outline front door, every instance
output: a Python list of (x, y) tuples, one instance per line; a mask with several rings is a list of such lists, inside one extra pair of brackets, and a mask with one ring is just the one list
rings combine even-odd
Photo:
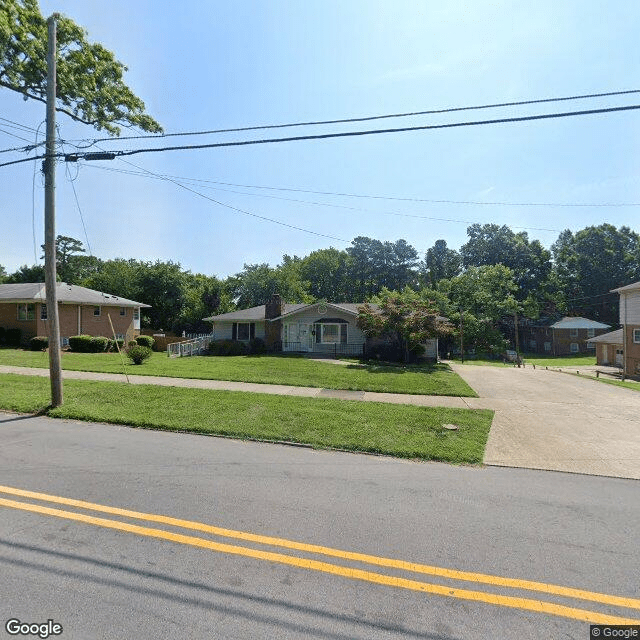
[(284, 324), (283, 333), (283, 351), (297, 352), (301, 351), (306, 352), (311, 351), (313, 347), (313, 337), (311, 333), (312, 325), (304, 323), (298, 323), (292, 322)]
[(602, 364), (604, 365), (608, 365), (609, 363), (609, 348), (607, 344), (603, 344), (602, 346), (603, 352), (603, 360)]

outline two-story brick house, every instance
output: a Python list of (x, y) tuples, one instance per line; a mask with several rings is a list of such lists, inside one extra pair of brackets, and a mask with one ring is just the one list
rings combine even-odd
[(520, 329), (520, 346), (523, 351), (531, 353), (543, 353), (556, 356), (576, 354), (592, 353), (595, 346), (587, 343), (588, 339), (605, 333), (609, 325), (585, 318), (568, 316), (554, 322), (550, 319), (535, 321), (523, 322)]
[(622, 325), (623, 337), (623, 368), (625, 375), (634, 376), (640, 375), (640, 281), (612, 290), (620, 295), (620, 324)]
[[(140, 309), (151, 306), (146, 304), (79, 286), (58, 282), (57, 289), (61, 343), (67, 345), (69, 337), (81, 334), (112, 337), (114, 332), (118, 338), (128, 341), (140, 334)], [(0, 328), (20, 330), (20, 339), (23, 345), (28, 343), (29, 339), (37, 335), (45, 336), (49, 334), (45, 287), (44, 283), (0, 284)]]

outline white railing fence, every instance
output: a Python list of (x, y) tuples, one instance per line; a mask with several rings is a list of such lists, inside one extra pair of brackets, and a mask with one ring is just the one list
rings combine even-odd
[(167, 346), (167, 357), (183, 357), (196, 355), (200, 355), (206, 352), (210, 343), (213, 339), (213, 335), (202, 335), (202, 336), (179, 342), (169, 343)]

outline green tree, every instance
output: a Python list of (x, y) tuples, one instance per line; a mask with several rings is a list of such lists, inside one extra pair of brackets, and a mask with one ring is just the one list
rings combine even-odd
[(6, 277), (6, 283), (44, 283), (45, 279), (45, 270), (43, 265), (34, 265), (30, 266), (26, 265), (23, 265), (16, 271)]
[[(82, 242), (74, 238), (66, 236), (58, 235), (56, 238), (56, 267), (58, 280), (71, 284), (80, 284), (92, 274), (98, 271), (102, 264), (101, 260), (93, 256), (80, 255), (86, 253)], [(41, 260), (45, 257), (41, 255)], [(44, 251), (44, 244), (42, 248)]]
[(515, 233), (505, 225), (501, 226), (494, 224), (473, 224), (466, 230), (470, 240), (461, 247), (460, 254), (465, 268), (502, 264), (512, 270), (518, 289), (516, 296), (519, 300), (523, 300), (533, 293), (539, 294), (545, 287), (551, 273), (551, 253), (542, 247), (538, 240), (530, 241), (526, 232)]
[(358, 308), (359, 314), (357, 320), (357, 325), (367, 337), (384, 337), (394, 342), (398, 347), (405, 363), (411, 359), (411, 354), (428, 339), (438, 335), (442, 335), (451, 331), (448, 323), (442, 320), (437, 307), (432, 301), (426, 300), (407, 286), (403, 291), (391, 291), (385, 288), (372, 301), (378, 305), (378, 309), (374, 309), (368, 302)]
[(274, 293), (279, 293), (286, 302), (309, 302), (313, 301), (299, 275), (297, 265), (294, 269), (285, 257), (285, 264), (275, 268), (270, 267), (267, 263), (255, 264), (245, 264), (243, 271), (228, 279), (227, 283), (230, 291), (239, 308), (248, 308), (266, 303)]
[[(93, 126), (99, 130), (104, 129), (114, 135), (119, 135), (121, 126), (135, 126), (148, 132), (162, 132), (160, 125), (145, 112), (145, 104), (123, 83), (123, 74), (128, 69), (100, 44), (88, 42), (85, 30), (66, 17), (60, 16), (57, 28), (58, 51), (57, 58), (57, 110), (76, 120)], [(24, 97), (46, 102), (46, 79), (47, 73), (46, 54), (48, 37), (46, 20), (41, 13), (37, 0), (3, 0), (0, 4), (0, 86), (21, 93)]]
[(0, 265), (0, 284), (4, 283), (8, 275), (4, 266)]
[(568, 310), (578, 315), (583, 315), (613, 325), (618, 324), (618, 296), (614, 294), (608, 295), (612, 289), (640, 280), (640, 235), (624, 225), (618, 229), (612, 225), (607, 223), (597, 226), (591, 226), (574, 233), (569, 230), (563, 231), (552, 246), (557, 277), (565, 293)]
[(349, 277), (350, 259), (348, 253), (331, 247), (327, 249), (317, 250), (302, 259), (299, 272), (301, 280), (309, 283), (308, 288), (309, 294), (315, 298), (336, 302), (352, 302)]
[(212, 329), (210, 323), (203, 322), (203, 318), (232, 311), (234, 307), (231, 296), (224, 283), (215, 277), (201, 274), (194, 274), (186, 273), (185, 278), (186, 288), (183, 308), (175, 324), (175, 331), (180, 332), (206, 333)]
[(460, 254), (454, 250), (448, 248), (445, 240), (439, 239), (427, 251), (425, 255), (425, 259), (421, 266), (421, 271), (427, 286), (434, 288), (440, 280), (453, 278), (460, 273), (462, 266), (462, 260)]
[(512, 270), (502, 264), (471, 267), (455, 278), (440, 281), (438, 289), (448, 295), (452, 309), (449, 316), (459, 335), (460, 315), (463, 314), (463, 327), (465, 347), (471, 347), (480, 351), (501, 352), (506, 346), (506, 340), (501, 331), (501, 320), (505, 317), (512, 318), (515, 312), (521, 313), (521, 306), (515, 296), (517, 289)]

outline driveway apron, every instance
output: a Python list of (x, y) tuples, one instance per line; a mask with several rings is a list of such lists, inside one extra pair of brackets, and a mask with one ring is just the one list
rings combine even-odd
[(544, 369), (499, 367), (451, 364), (452, 368), (481, 396), (476, 399), (465, 399), (471, 408), (492, 408), (495, 413), (484, 457), (484, 464), (560, 471), (627, 478), (640, 479), (640, 392), (613, 386), (575, 375)]

